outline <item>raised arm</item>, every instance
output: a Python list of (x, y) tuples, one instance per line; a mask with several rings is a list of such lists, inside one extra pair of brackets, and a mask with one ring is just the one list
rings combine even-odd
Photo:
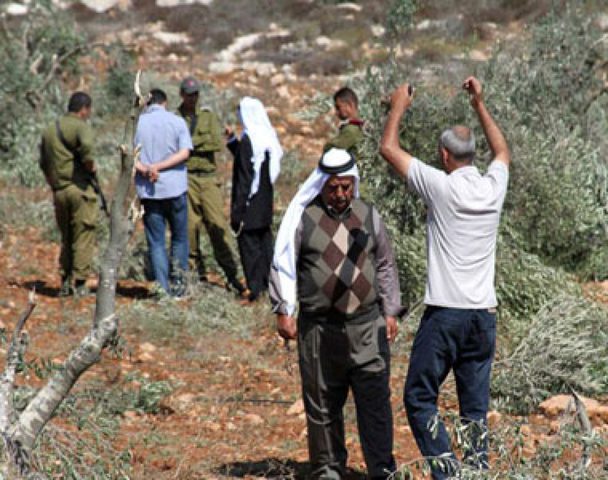
[(381, 142), (380, 153), (393, 167), (402, 177), (406, 177), (413, 156), (401, 148), (399, 142), (399, 125), (403, 115), (412, 102), (412, 90), (409, 84), (405, 83), (396, 89), (391, 97), (391, 105)]
[(471, 76), (466, 79), (463, 84), (463, 88), (470, 94), (471, 105), (477, 114), (487, 140), (496, 160), (508, 165), (510, 164), (510, 154), (508, 146), (504, 136), (487, 109), (483, 100), (481, 83), (476, 78)]

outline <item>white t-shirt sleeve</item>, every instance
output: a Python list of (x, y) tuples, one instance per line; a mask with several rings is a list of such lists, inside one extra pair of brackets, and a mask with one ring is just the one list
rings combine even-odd
[(408, 169), (407, 179), (409, 188), (413, 191), (419, 194), (427, 205), (431, 203), (433, 198), (436, 197), (446, 179), (446, 173), (436, 168), (430, 166), (422, 162), (416, 158), (413, 158)]
[(497, 199), (503, 201), (505, 197), (507, 190), (509, 175), (508, 166), (502, 162), (494, 160), (490, 165), (485, 176), (493, 183)]

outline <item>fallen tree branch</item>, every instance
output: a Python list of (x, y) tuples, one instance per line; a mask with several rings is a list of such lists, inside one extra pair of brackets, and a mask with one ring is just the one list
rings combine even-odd
[[(129, 239), (134, 230), (136, 217), (133, 213), (130, 197), (132, 193), (132, 174), (134, 159), (138, 152), (131, 152), (124, 146), (120, 146), (121, 165), (120, 174), (111, 208), (109, 240), (101, 262), (96, 299), (96, 308), (91, 328), (76, 348), (72, 350), (61, 367), (37, 393), (17, 418), (13, 418), (12, 394), (16, 369), (25, 347), (23, 327), (35, 304), (32, 298), (28, 309), (18, 321), (8, 357), (6, 370), (0, 381), (0, 426), (5, 426), (0, 430), (8, 457), (4, 462), (0, 462), (0, 478), (15, 478), (26, 475), (30, 478), (30, 458), (37, 438), (82, 374), (100, 360), (102, 352), (115, 338), (118, 332), (118, 318), (115, 313), (115, 299), (119, 267)], [(65, 60), (75, 49), (61, 57)]]
[[(570, 390), (574, 400), (575, 414), (585, 435), (590, 436), (593, 434), (593, 429), (586, 410), (585, 404), (577, 392), (573, 389)], [(583, 442), (581, 458), (579, 462), (579, 468), (583, 471), (587, 469), (591, 462), (591, 447), (587, 442)]]
[(16, 324), (7, 354), (5, 370), (0, 378), (0, 432), (6, 432), (13, 419), (14, 415), (12, 396), (16, 370), (20, 360), (23, 356), (27, 343), (27, 336), (22, 332), (25, 324), (31, 315), (36, 305), (34, 292), (32, 292), (29, 298), (28, 305)]

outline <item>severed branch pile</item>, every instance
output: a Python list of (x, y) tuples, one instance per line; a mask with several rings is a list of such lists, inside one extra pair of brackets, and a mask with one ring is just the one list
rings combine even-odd
[[(83, 373), (101, 359), (102, 352), (116, 337), (118, 330), (118, 319), (115, 313), (115, 298), (119, 267), (129, 239), (132, 235), (137, 217), (132, 190), (132, 171), (140, 149), (132, 151), (125, 145), (120, 145), (120, 174), (111, 208), (109, 241), (101, 263), (96, 298), (96, 308), (91, 328), (78, 346), (73, 349), (62, 366), (38, 392), (21, 413), (17, 416), (13, 404), (15, 374), (28, 345), (28, 337), (23, 328), (36, 306), (34, 292), (30, 296), (28, 307), (17, 322), (8, 351), (4, 373), (0, 377), (0, 432), (4, 448), (4, 457), (0, 461), (0, 478), (44, 478), (31, 472), (30, 456), (36, 441), (42, 430)], [(140, 72), (138, 72), (135, 84), (134, 121), (146, 102), (139, 88)]]

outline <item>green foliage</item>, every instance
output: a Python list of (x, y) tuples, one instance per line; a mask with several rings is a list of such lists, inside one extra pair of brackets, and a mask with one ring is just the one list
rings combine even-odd
[(145, 383), (140, 388), (134, 404), (135, 410), (144, 413), (159, 413), (160, 409), (160, 401), (172, 391), (172, 388), (168, 382), (164, 381), (159, 381), (157, 382)]
[(41, 125), (46, 124), (51, 115), (62, 108), (61, 74), (76, 74), (78, 67), (76, 60), (86, 39), (74, 30), (74, 24), (65, 13), (57, 9), (50, 0), (36, 0), (29, 5), (30, 13), (17, 24), (8, 25), (5, 20), (0, 27), (3, 47), (0, 51), (0, 96), (3, 100), (3, 107), (0, 113), (0, 124), (4, 125), (0, 132), (0, 166), (2, 171), (26, 185), (40, 184), (44, 180), (38, 169), (38, 146)]
[(250, 338), (255, 332), (255, 326), (262, 326), (259, 319), (268, 313), (268, 305), (261, 303), (245, 309), (235, 300), (234, 294), (220, 287), (206, 283), (196, 283), (189, 286), (188, 308), (179, 310), (179, 315), (176, 315), (176, 302), (170, 299), (157, 302), (147, 300), (134, 302), (122, 309), (121, 316), (126, 325), (132, 324), (154, 339), (166, 342), (185, 337), (210, 336), (218, 332), (228, 332), (240, 338)]
[(522, 245), (522, 241), (516, 232), (511, 228), (507, 219), (503, 219), (503, 226), (499, 233), (496, 266), (496, 286), (498, 302), (501, 307), (498, 313), (498, 324), (501, 337), (501, 346), (504, 351), (509, 351), (521, 341), (522, 337), (526, 335), (530, 327), (530, 319), (547, 303), (564, 294), (580, 296), (582, 291), (575, 282), (573, 276), (569, 275), (562, 270), (548, 266), (536, 255), (526, 252)]
[(104, 51), (109, 67), (106, 78), (101, 82), (96, 84), (93, 94), (93, 101), (95, 114), (99, 116), (114, 115), (122, 115), (126, 120), (131, 112), (134, 96), (133, 84), (134, 78), (134, 54), (126, 49), (120, 42), (104, 47)]
[(0, 195), (0, 238), (4, 238), (13, 229), (17, 230), (32, 226), (42, 229), (43, 238), (48, 241), (58, 241), (59, 237), (55, 222), (53, 203), (49, 200), (45, 200), (40, 202), (29, 202), (17, 197), (15, 194)]
[[(607, 392), (605, 360), (607, 351), (599, 347), (598, 333), (608, 322), (605, 310), (583, 301), (574, 277), (561, 269), (598, 279), (606, 278), (606, 252), (608, 225), (608, 159), (606, 114), (599, 107), (606, 104), (601, 88), (601, 68), (605, 68), (606, 46), (584, 13), (569, 8), (560, 14), (555, 12), (530, 29), (532, 41), (510, 42), (478, 74), (484, 86), (487, 104), (509, 140), (513, 161), (509, 188), (498, 239), (496, 284), (499, 303), (499, 347), (503, 359), (516, 351), (517, 363), (504, 364), (494, 389), (502, 407), (528, 412), (544, 395), (565, 391), (571, 386), (587, 392)], [(387, 109), (382, 100), (399, 82), (412, 79), (405, 66), (391, 61), (380, 67), (374, 67), (352, 82), (361, 100), (360, 111), (366, 121), (366, 137), (358, 162), (362, 176), (363, 194), (378, 207), (393, 239), (406, 306), (412, 306), (423, 295), (425, 276), (425, 207), (377, 155)], [(479, 128), (465, 93), (456, 93), (457, 86), (434, 86), (432, 91), (422, 85), (417, 89), (413, 106), (407, 113), (401, 127), (400, 140), (406, 150), (426, 162), (435, 164), (437, 141), (442, 130), (451, 125), (464, 124)], [(480, 131), (477, 165), (483, 172), (492, 156)]]
[(522, 51), (520, 45), (505, 45), (483, 71), (488, 101), (507, 135), (512, 149), (513, 164), (507, 208), (512, 223), (525, 240), (525, 248), (551, 263), (598, 278), (600, 272), (589, 271), (589, 267), (597, 264), (592, 257), (608, 240), (608, 141), (605, 134), (608, 128), (608, 122), (601, 106), (605, 104), (602, 74), (608, 54), (608, 44), (593, 26), (593, 18), (572, 6), (559, 13), (554, 11), (532, 29), (528, 47)]
[(386, 16), (386, 28), (387, 36), (392, 39), (395, 40), (400, 37), (409, 30), (413, 22), (414, 16), (417, 10), (417, 4), (416, 0), (392, 0)]
[[(605, 448), (608, 444), (608, 439), (605, 434), (585, 431), (580, 425), (579, 420), (571, 415), (565, 416), (560, 420), (559, 432), (551, 436), (544, 436), (540, 442), (522, 428), (525, 424), (519, 421), (509, 421), (488, 430), (485, 426), (477, 422), (464, 421), (455, 414), (447, 413), (434, 419), (429, 426), (430, 431), (436, 433), (440, 417), (446, 426), (452, 440), (452, 447), (456, 452), (473, 451), (478, 437), (487, 437), (489, 444), (490, 468), (486, 470), (478, 468), (471, 462), (461, 462), (446, 454), (436, 457), (414, 459), (402, 465), (390, 478), (391, 480), (419, 478), (421, 474), (430, 474), (430, 465), (443, 470), (452, 469), (453, 474), (450, 478), (462, 480), (524, 480), (541, 478), (545, 479), (598, 480), (606, 477), (602, 463), (607, 460)], [(583, 454), (593, 462), (589, 467), (582, 460)], [(564, 461), (564, 455), (568, 455), (568, 461)]]
[(574, 389), (587, 394), (596, 394), (608, 390), (608, 336), (605, 329), (608, 324), (608, 310), (604, 307), (579, 297), (561, 296), (544, 305), (530, 320), (528, 331), (510, 355), (496, 364), (494, 369), (493, 392), (498, 404), (516, 412), (528, 412), (550, 395)]

